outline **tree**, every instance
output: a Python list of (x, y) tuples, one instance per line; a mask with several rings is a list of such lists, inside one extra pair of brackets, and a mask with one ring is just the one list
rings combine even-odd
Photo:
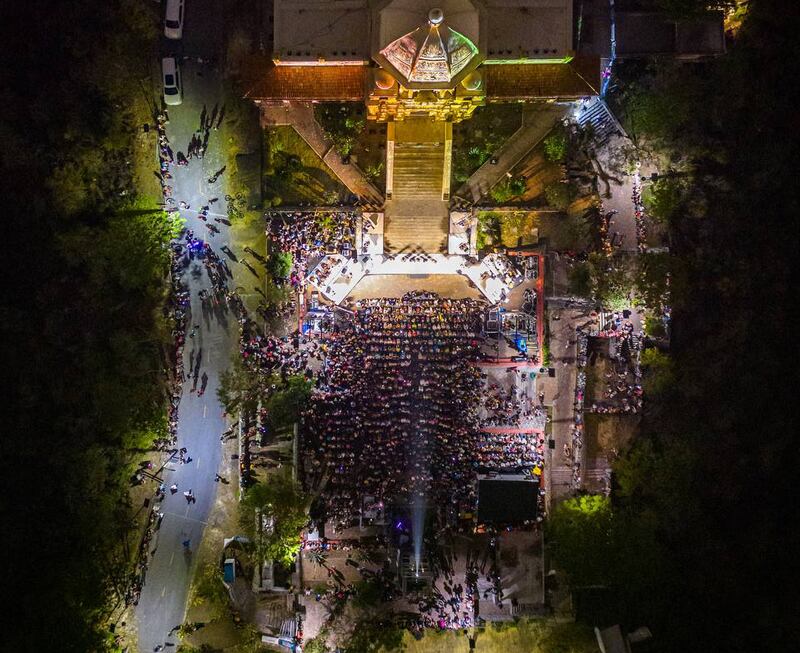
[(255, 484), (246, 491), (242, 504), (240, 519), (242, 528), (251, 535), (258, 557), (263, 560), (270, 559), (286, 566), (292, 565), (300, 549), (300, 533), (308, 522), (309, 498), (287, 472), (272, 475), (263, 482)]
[(378, 653), (382, 651), (389, 653), (399, 652), (405, 649), (403, 642), (403, 631), (392, 618), (386, 616), (374, 618), (364, 617), (357, 622), (348, 638), (341, 647), (343, 653)]
[(271, 249), (269, 257), (267, 267), (273, 280), (281, 280), (288, 279), (292, 268), (292, 254), (289, 252), (283, 252), (276, 249)]
[(655, 0), (654, 4), (656, 8), (662, 11), (670, 18), (676, 20), (687, 20), (696, 19), (708, 14), (711, 9), (721, 10), (729, 10), (734, 8), (737, 4), (736, 0)]
[[(218, 564), (207, 564), (201, 571), (194, 587), (194, 594), (192, 600), (192, 604), (196, 606), (208, 603), (217, 617), (223, 614), (229, 603), (229, 594), (223, 580), (223, 573)], [(184, 630), (184, 624), (180, 627)]]
[(675, 376), (671, 360), (668, 355), (655, 348), (648, 348), (642, 352), (640, 361), (644, 371), (643, 387), (646, 397), (654, 397), (673, 387), (675, 383)]
[(266, 405), (270, 424), (275, 431), (290, 427), (299, 420), (302, 408), (307, 405), (313, 384), (305, 377), (301, 375), (295, 375), (288, 378), (283, 386), (279, 389), (267, 400)]
[(346, 157), (350, 155), (366, 125), (365, 119), (359, 114), (364, 110), (356, 103), (322, 103), (315, 106), (315, 117), (322, 127), (327, 138), (332, 141), (337, 151), (341, 156)]
[(321, 549), (314, 549), (308, 553), (308, 558), (311, 562), (320, 567), (328, 569), (327, 559), (328, 561), (328, 554)]
[(253, 411), (257, 408), (259, 400), (263, 395), (268, 379), (262, 377), (258, 371), (252, 369), (245, 364), (238, 350), (232, 357), (231, 366), (220, 374), (220, 384), (217, 390), (217, 396), (220, 402), (224, 407), (227, 414), (235, 415), (243, 411)]
[(563, 501), (553, 509), (547, 524), (550, 540), (554, 555), (559, 565), (568, 575), (572, 587), (584, 586), (605, 585), (609, 582), (609, 565), (613, 555), (612, 538), (612, 513), (610, 499), (600, 495), (584, 495)]
[(578, 262), (569, 272), (569, 290), (570, 294), (580, 297), (591, 297), (592, 285), (591, 266), (586, 262)]
[(661, 223), (668, 223), (676, 214), (685, 200), (686, 190), (686, 183), (683, 179), (672, 177), (661, 177), (652, 183), (643, 195), (643, 199), (649, 215)]
[(589, 256), (588, 263), (591, 271), (593, 295), (606, 309), (618, 311), (630, 307), (634, 288), (632, 262), (629, 257), (619, 254), (615, 256), (609, 257), (599, 253), (594, 253)]

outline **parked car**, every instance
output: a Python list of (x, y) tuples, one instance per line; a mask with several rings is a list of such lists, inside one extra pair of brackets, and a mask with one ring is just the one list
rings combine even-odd
[(183, 92), (180, 69), (174, 57), (166, 57), (162, 59), (162, 69), (163, 91), (165, 104), (173, 106), (182, 104)]
[(165, 16), (165, 20), (164, 33), (167, 38), (177, 40), (182, 38), (184, 19), (184, 6), (185, 0), (167, 0)]

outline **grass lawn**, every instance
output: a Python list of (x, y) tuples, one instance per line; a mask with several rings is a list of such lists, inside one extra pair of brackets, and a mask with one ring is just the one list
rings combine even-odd
[[(153, 108), (142, 93), (134, 93), (130, 99), (130, 103), (127, 108), (132, 116), (132, 123), (137, 129), (133, 143), (134, 183), (138, 194), (142, 197), (152, 201), (153, 206), (163, 201), (162, 193), (159, 180), (153, 173), (159, 169), (157, 149), (157, 131), (152, 113)], [(160, 80), (160, 70), (156, 71), (155, 64), (153, 71), (154, 79)], [(141, 126), (147, 123), (150, 127), (146, 133)], [(160, 90), (160, 86), (153, 89), (155, 96)]]
[[(484, 233), (494, 234), (495, 238), (499, 235), (499, 241), (493, 244), (510, 247), (538, 244), (540, 239), (547, 239), (549, 247), (559, 250), (580, 250), (585, 244), (586, 237), (584, 225), (580, 215), (572, 215), (556, 212), (544, 212), (532, 210), (521, 210), (519, 211), (486, 211), (478, 213), (480, 228)], [(492, 238), (483, 240), (489, 245)]]
[(476, 109), (472, 117), (453, 126), (452, 188), (457, 188), (502, 146), (507, 139), (522, 125), (523, 104), (491, 104)]
[(240, 219), (251, 220), (260, 215), (261, 211), (260, 165), (252, 166), (253, 158), (260, 162), (261, 154), (261, 140), (258, 108), (252, 103), (242, 98), (239, 92), (229, 84), (224, 90), (225, 119), (221, 131), (221, 138), (225, 145), (226, 185), (226, 194), (243, 198), (240, 208), (242, 216), (238, 217), (231, 212), (231, 219), (235, 222)]
[(640, 419), (639, 415), (623, 415), (584, 413), (584, 443), (587, 461), (607, 454), (613, 449), (619, 452), (624, 451), (634, 439), (639, 429)]
[[(558, 623), (554, 620), (532, 619), (515, 623), (493, 624), (476, 633), (475, 650), (485, 653), (595, 653), (598, 649), (592, 629), (586, 626), (574, 623)], [(421, 640), (415, 640), (409, 633), (404, 637), (405, 653), (466, 653), (470, 651), (468, 637), (460, 631), (434, 632), (426, 633)]]
[(262, 181), (265, 201), (270, 201), (274, 205), (284, 205), (291, 206), (303, 204), (324, 205), (334, 205), (346, 199), (349, 194), (348, 190), (340, 183), (335, 175), (298, 134), (291, 126), (278, 126), (268, 128), (263, 130), (265, 162)]

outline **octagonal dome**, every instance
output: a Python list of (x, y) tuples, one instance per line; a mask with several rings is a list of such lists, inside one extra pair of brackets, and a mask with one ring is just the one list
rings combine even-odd
[(481, 29), (482, 16), (481, 7), (471, 0), (441, 0), (435, 6), (419, 0), (392, 0), (379, 8), (375, 17), (377, 29), (372, 32), (378, 37), (374, 55), (375, 60), (396, 77), (402, 85), (412, 88), (452, 88), (482, 61), (479, 39), (486, 31)]

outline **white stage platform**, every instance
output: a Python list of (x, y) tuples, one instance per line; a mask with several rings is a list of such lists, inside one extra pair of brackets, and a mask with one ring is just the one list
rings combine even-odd
[(487, 256), (480, 263), (470, 262), (466, 256), (435, 254), (418, 254), (389, 256), (381, 254), (363, 255), (356, 261), (337, 255), (326, 256), (311, 272), (307, 278), (308, 282), (320, 291), (324, 297), (336, 304), (344, 300), (362, 279), (368, 275), (428, 275), (459, 274), (468, 278), (493, 305), (504, 301), (511, 289), (521, 282), (522, 276), (515, 276), (507, 257), (494, 254)]

